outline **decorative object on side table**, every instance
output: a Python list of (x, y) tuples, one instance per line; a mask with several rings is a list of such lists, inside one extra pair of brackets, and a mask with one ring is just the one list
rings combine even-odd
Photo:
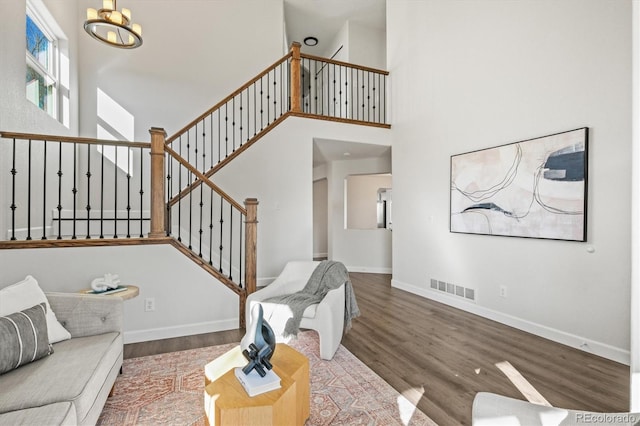
[(281, 388), (280, 378), (272, 369), (273, 367), (270, 361), (274, 353), (276, 345), (276, 340), (274, 332), (268, 323), (263, 317), (263, 310), (261, 304), (256, 304), (251, 312), (251, 320), (249, 328), (241, 341), (240, 345), (243, 356), (249, 361), (245, 367), (235, 369), (235, 374), (238, 380), (243, 386), (249, 396), (254, 396), (266, 392)]

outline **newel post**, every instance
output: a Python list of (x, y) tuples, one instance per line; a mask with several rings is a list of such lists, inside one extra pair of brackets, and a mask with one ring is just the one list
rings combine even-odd
[(245, 311), (246, 297), (256, 291), (257, 271), (257, 212), (258, 200), (254, 198), (247, 198), (244, 202), (247, 213), (245, 223), (245, 288), (243, 293), (240, 298), (240, 328), (246, 327), (245, 320)]
[(291, 53), (292, 53), (290, 74), (291, 72), (291, 84), (290, 88), (291, 102), (291, 112), (302, 112), (301, 103), (301, 65), (300, 50), (301, 44), (298, 42), (293, 42), (291, 46)]
[(150, 227), (149, 238), (157, 238), (166, 236), (165, 221), (165, 214), (166, 208), (164, 196), (165, 196), (164, 164), (165, 156), (164, 148), (166, 136), (165, 130), (161, 128), (152, 127), (149, 131), (151, 135), (151, 154), (150, 181)]

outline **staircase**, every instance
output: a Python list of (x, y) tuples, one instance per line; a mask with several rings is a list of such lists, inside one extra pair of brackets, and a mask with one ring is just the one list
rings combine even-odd
[[(150, 128), (150, 142), (133, 142), (8, 132), (0, 132), (0, 143), (10, 145), (1, 149), (12, 154), (0, 163), (0, 172), (10, 198), (9, 209), (0, 215), (0, 224), (8, 230), (6, 239), (0, 241), (0, 249), (148, 244), (171, 244), (239, 296), (240, 312), (244, 311), (245, 298), (256, 289), (256, 269), (258, 200), (247, 197), (241, 205), (215, 184), (215, 174), (290, 116), (333, 121), (388, 128), (386, 110), (387, 72), (300, 53), (300, 44), (294, 43), (289, 53), (170, 137), (162, 128)], [(240, 327), (244, 326), (244, 316), (240, 314)]]

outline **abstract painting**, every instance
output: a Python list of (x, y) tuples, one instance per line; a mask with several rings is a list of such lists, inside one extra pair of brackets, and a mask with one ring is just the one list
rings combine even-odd
[(450, 232), (465, 233), (577, 241), (586, 241), (588, 149), (588, 127), (462, 154), (451, 156)]

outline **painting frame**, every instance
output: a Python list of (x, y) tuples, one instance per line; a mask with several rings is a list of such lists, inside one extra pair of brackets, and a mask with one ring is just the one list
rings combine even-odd
[(450, 155), (450, 214), (449, 229), (451, 233), (473, 234), (581, 242), (587, 242), (587, 224), (589, 127), (581, 127), (576, 129), (458, 154)]

